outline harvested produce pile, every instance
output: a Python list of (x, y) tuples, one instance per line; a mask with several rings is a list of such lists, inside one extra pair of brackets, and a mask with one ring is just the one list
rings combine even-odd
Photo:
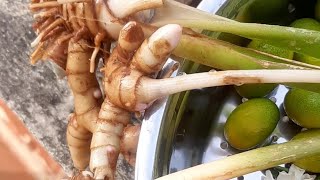
[[(130, 121), (132, 113), (141, 113), (145, 110), (158, 98), (183, 91), (200, 88), (235, 84), (240, 85), (248, 83), (286, 83), (291, 86), (303, 88), (314, 91), (319, 92), (319, 84), (304, 85), (287, 83), (320, 83), (320, 77), (319, 67), (301, 62), (294, 61), (258, 51), (238, 46), (222, 41), (211, 39), (188, 28), (204, 29), (236, 34), (251, 39), (262, 39), (273, 45), (320, 59), (318, 51), (320, 47), (320, 32), (286, 27), (245, 23), (241, 23), (218, 16), (207, 14), (170, 0), (110, 0), (106, 1), (78, 0), (68, 0), (44, 1), (32, 0), (30, 6), (36, 20), (33, 26), (38, 36), (32, 44), (35, 49), (31, 56), (31, 64), (43, 59), (51, 59), (64, 70), (74, 97), (75, 112), (70, 117), (67, 133), (67, 139), (74, 166), (81, 171), (89, 165), (95, 179), (113, 179), (118, 156), (120, 152), (124, 155), (128, 162), (134, 165), (139, 127), (133, 125)], [(177, 69), (177, 65), (173, 65), (168, 73), (161, 79), (155, 79), (170, 54), (184, 58), (216, 68), (230, 71), (221, 71), (193, 74), (168, 79), (173, 71)], [(104, 67), (99, 69), (104, 75), (102, 91), (96, 77), (96, 59), (103, 58)], [(115, 48), (109, 48), (114, 41), (118, 41)], [(279, 69), (277, 70), (245, 70), (247, 69)], [(190, 12), (189, 16), (184, 14)]]

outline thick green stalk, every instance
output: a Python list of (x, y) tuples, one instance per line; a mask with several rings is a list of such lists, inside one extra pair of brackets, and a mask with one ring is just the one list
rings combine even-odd
[(194, 28), (207, 30), (221, 32), (230, 33), (251, 39), (258, 39), (263, 40), (267, 43), (279, 47), (315, 57), (320, 59), (320, 52), (319, 54), (320, 44), (320, 32), (316, 31), (302, 29), (296, 28), (273, 25), (260, 24), (250, 23), (244, 23), (232, 21), (222, 21), (199, 19), (176, 19), (166, 23), (176, 23), (181, 25), (184, 27)]
[[(195, 37), (188, 35), (183, 35), (181, 39), (180, 43), (173, 53), (174, 55), (193, 61), (197, 63), (206, 65), (217, 69), (226, 70), (230, 70), (263, 69), (319, 69), (319, 67), (310, 65), (303, 63), (296, 63), (292, 61), (280, 58), (259, 53), (259, 52), (225, 42), (214, 39), (209, 39), (205, 37)], [(290, 86), (301, 88), (312, 91), (320, 93), (320, 84), (296, 84), (287, 84)]]
[(320, 130), (313, 130), (315, 131), (310, 131), (309, 135), (310, 136), (292, 140), (286, 143), (268, 146), (248, 151), (238, 154), (233, 155), (220, 160), (215, 161), (210, 163), (200, 165), (184, 170), (159, 178), (159, 180), (199, 179), (214, 179), (218, 180), (229, 179), (253, 172), (270, 168), (281, 164), (293, 162), (299, 159), (319, 154), (320, 150)]
[(188, 35), (183, 35), (181, 39), (180, 43), (173, 53), (174, 55), (188, 59), (197, 63), (203, 64), (211, 67), (223, 70), (256, 69), (319, 69), (319, 67), (310, 65), (304, 63), (296, 62), (277, 57), (259, 53), (259, 52), (238, 46), (225, 42), (215, 39), (211, 39), (204, 37), (195, 37)]
[(174, 23), (179, 24), (184, 27), (195, 28), (201, 30), (207, 30), (234, 34), (251, 39), (262, 39), (267, 43), (276, 46), (318, 58), (320, 58), (320, 53), (318, 53), (320, 46), (320, 32), (316, 31), (281, 26), (251, 23), (243, 23), (232, 20), (216, 15), (207, 13), (170, 0), (163, 0), (163, 4), (161, 8), (155, 9), (154, 15), (150, 23), (158, 27), (167, 24)]

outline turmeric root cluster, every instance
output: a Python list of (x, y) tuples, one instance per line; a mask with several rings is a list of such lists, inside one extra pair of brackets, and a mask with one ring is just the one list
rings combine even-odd
[[(72, 159), (75, 167), (80, 170), (84, 170), (89, 165), (95, 179), (113, 179), (119, 153), (121, 152), (130, 164), (134, 165), (137, 142), (140, 128), (131, 124), (131, 112), (144, 111), (152, 102), (140, 98), (136, 87), (139, 86), (139, 81), (145, 77), (151, 77), (158, 73), (170, 53), (179, 41), (181, 30), (179, 26), (168, 27), (167, 30), (161, 30), (144, 42), (145, 36), (141, 27), (134, 22), (127, 23), (131, 18), (141, 22), (146, 20), (148, 13), (139, 11), (161, 5), (163, 1), (152, 1), (142, 4), (130, 9), (116, 11), (119, 3), (126, 7), (131, 5), (118, 1), (101, 1), (81, 0), (75, 1), (71, 0), (43, 1), (32, 0), (30, 6), (36, 20), (33, 27), (38, 36), (31, 45), (36, 48), (31, 57), (31, 63), (33, 64), (42, 59), (51, 59), (66, 72), (68, 82), (74, 96), (74, 113), (70, 116), (67, 131), (67, 140)], [(97, 56), (101, 57), (101, 48), (106, 52), (102, 57), (106, 66), (102, 70), (105, 76), (103, 81), (105, 98), (102, 93), (95, 75), (95, 60)], [(109, 55), (110, 45), (113, 40), (118, 40), (118, 44)], [(177, 30), (170, 32), (172, 28)], [(122, 143), (119, 141), (123, 138)]]
[[(94, 174), (94, 179), (113, 179), (118, 156), (121, 151), (130, 164), (134, 164), (138, 136), (139, 134), (139, 126), (133, 126), (130, 122), (132, 112), (140, 112), (145, 110), (155, 99), (150, 99), (147, 94), (138, 90), (141, 85), (140, 82), (153, 77), (159, 72), (171, 52), (179, 42), (182, 30), (179, 25), (171, 25), (161, 28), (148, 39), (146, 40), (142, 29), (136, 22), (130, 22), (125, 25), (120, 32), (117, 45), (113, 50), (111, 54), (105, 53), (103, 58), (105, 65), (102, 70), (105, 76), (103, 81), (105, 98), (102, 97), (98, 82), (92, 70), (92, 60), (97, 54), (96, 49), (100, 50), (100, 42), (97, 43), (96, 38), (92, 39), (82, 35), (86, 28), (76, 28), (77, 22), (71, 22), (72, 29), (77, 31), (68, 31), (68, 26), (62, 26), (59, 18), (53, 22), (57, 22), (55, 28), (60, 29), (64, 28), (64, 32), (59, 33), (55, 32), (54, 38), (42, 38), (48, 36), (47, 31), (52, 30), (52, 27), (40, 32), (36, 43), (40, 43), (31, 57), (33, 63), (38, 59), (48, 58), (53, 59), (59, 65), (65, 69), (69, 85), (73, 93), (74, 97), (75, 112), (70, 117), (67, 130), (67, 140), (74, 165), (78, 170), (83, 170), (89, 165), (91, 170)], [(49, 55), (49, 49), (54, 49), (54, 55)], [(108, 48), (110, 41), (104, 44)], [(36, 22), (35, 27), (40, 25)], [(92, 49), (93, 43), (96, 48)]]
[[(134, 22), (129, 22), (120, 32), (118, 44), (113, 50), (110, 56), (105, 58), (105, 67), (102, 69), (105, 75), (103, 83), (106, 96), (101, 105), (101, 96), (95, 96), (99, 90), (97, 81), (94, 75), (89, 72), (89, 57), (92, 51), (85, 40), (73, 41), (69, 41), (68, 52), (68, 57), (66, 69), (68, 76), (68, 81), (73, 92), (75, 101), (75, 113), (70, 119), (68, 126), (67, 138), (74, 165), (79, 169), (85, 169), (88, 164), (90, 164), (90, 169), (94, 174), (95, 179), (113, 178), (117, 160), (121, 148), (124, 155), (132, 164), (134, 163), (137, 138), (132, 138), (140, 128), (130, 126), (130, 113), (143, 111), (152, 103), (153, 99), (146, 99), (145, 96), (138, 91), (140, 85), (140, 81), (150, 78), (159, 72), (170, 53), (178, 44), (182, 30), (179, 25), (168, 25), (155, 32), (149, 39), (145, 40), (142, 29)], [(121, 137), (125, 137), (122, 146), (120, 144)], [(127, 126), (127, 132), (123, 132)]]
[[(173, 13), (172, 8), (174, 4), (171, 0), (68, 0), (32, 0), (30, 8), (34, 13), (36, 21), (33, 26), (38, 36), (32, 44), (36, 48), (31, 57), (32, 65), (41, 59), (51, 59), (63, 69), (66, 73), (69, 85), (74, 95), (74, 112), (70, 117), (67, 130), (67, 140), (74, 165), (78, 170), (84, 170), (89, 165), (95, 179), (113, 179), (119, 153), (123, 154), (130, 164), (134, 164), (139, 131), (139, 126), (131, 125), (131, 113), (145, 111), (157, 98), (187, 90), (209, 87), (235, 84), (240, 85), (246, 83), (272, 83), (295, 82), (320, 83), (320, 72), (316, 70), (279, 70), (241, 70), (200, 73), (172, 78), (155, 79), (168, 57), (177, 46), (179, 50), (177, 54), (182, 56), (185, 50), (183, 45), (178, 46), (181, 41), (185, 45), (192, 40), (203, 36), (185, 28), (182, 36), (182, 28), (178, 25), (171, 24), (158, 28), (149, 24), (143, 24), (148, 20), (153, 8), (161, 6), (163, 2), (167, 3), (160, 12)], [(96, 57), (102, 57), (105, 66), (99, 70), (104, 73), (103, 86), (103, 91), (101, 90), (95, 74), (96, 69), (95, 62)], [(200, 41), (209, 46), (216, 46), (231, 50), (225, 43), (211, 43), (214, 41), (202, 37)], [(271, 66), (275, 63), (262, 60), (263, 68), (270, 66), (299, 69), (299, 67), (281, 65)], [(109, 54), (112, 41), (117, 41), (117, 45)], [(200, 48), (198, 55), (201, 59), (206, 52)], [(217, 58), (225, 58), (219, 53), (213, 55)], [(197, 59), (198, 56), (187, 56)], [(227, 69), (234, 68), (232, 64)], [(163, 16), (158, 13), (156, 17)], [(80, 178), (81, 174), (74, 178)]]

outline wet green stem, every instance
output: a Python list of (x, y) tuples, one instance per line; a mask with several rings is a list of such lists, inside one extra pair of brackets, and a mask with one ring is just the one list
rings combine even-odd
[(247, 174), (253, 172), (270, 168), (281, 164), (293, 162), (299, 159), (314, 155), (319, 154), (320, 150), (320, 131), (316, 132), (318, 133), (313, 133), (312, 136), (292, 140), (286, 143), (268, 146), (248, 151), (238, 154), (233, 155), (220, 160), (215, 161), (210, 163), (200, 165), (184, 170), (159, 178), (159, 180), (177, 180), (181, 179), (185, 180), (190, 179), (214, 179), (218, 180), (229, 179)]

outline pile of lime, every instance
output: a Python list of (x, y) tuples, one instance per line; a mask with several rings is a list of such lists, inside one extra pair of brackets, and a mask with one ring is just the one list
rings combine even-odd
[[(319, 130), (320, 126), (320, 94), (318, 93), (300, 89), (291, 89), (286, 95), (284, 102), (284, 107), (288, 117), (294, 122), (304, 128), (311, 129), (307, 131)], [(294, 162), (295, 165), (306, 170), (311, 172), (320, 173), (320, 151), (319, 154), (305, 159)], [(295, 138), (304, 137), (306, 133), (299, 133)]]
[[(240, 150), (248, 150), (260, 146), (271, 136), (275, 129), (280, 118), (280, 113), (276, 104), (267, 98), (270, 94), (277, 86), (277, 84), (246, 84), (248, 85), (235, 86), (236, 92), (242, 97), (249, 99), (240, 105), (232, 111), (227, 120), (224, 127), (224, 135), (229, 144), (234, 148)], [(288, 118), (305, 130), (298, 134), (293, 139), (303, 138), (301, 137), (311, 136), (315, 133), (319, 133), (320, 129), (320, 94), (302, 89), (289, 89), (289, 91), (286, 95), (283, 104), (284, 109)], [(274, 55), (284, 58), (314, 65), (320, 66), (320, 59), (302, 54), (279, 48), (259, 40), (253, 40), (246, 46), (253, 50)], [(320, 31), (320, 0), (318, 0), (315, 7), (315, 12), (313, 18), (305, 17), (297, 19), (290, 23), (292, 27), (318, 31)], [(293, 162), (297, 166), (309, 172), (320, 173), (320, 151), (318, 155), (317, 155)], [(242, 13), (240, 17), (244, 17), (250, 15)], [(263, 13), (268, 13), (267, 11), (263, 11)], [(273, 2), (277, 3), (281, 2)]]
[[(247, 47), (261, 52), (270, 54), (291, 60), (294, 60), (314, 65), (320, 66), (320, 59), (302, 54), (297, 53), (276, 47), (265, 42), (258, 40), (252, 40), (247, 46)], [(276, 84), (248, 84), (240, 86), (234, 86), (239, 95), (246, 98), (252, 98), (265, 97), (271, 93), (277, 86)], [(289, 25), (296, 28), (308, 29), (309, 30), (320, 31), (320, 0), (318, 0), (315, 9), (315, 14), (314, 18), (305, 18), (297, 19)], [(279, 2), (267, 1), (272, 5), (279, 7), (279, 4), (284, 3), (280, 7), (282, 10), (284, 5), (288, 5), (288, 1), (280, 0)], [(259, 0), (254, 2), (254, 7), (258, 5)], [(263, 10), (263, 11), (259, 13), (266, 13), (267, 15), (267, 10)], [(257, 16), (261, 16), (264, 14), (260, 14)], [(268, 15), (269, 17), (271, 12), (270, 11)], [(256, 15), (258, 12), (255, 12)], [(320, 54), (320, 49), (319, 52)]]

